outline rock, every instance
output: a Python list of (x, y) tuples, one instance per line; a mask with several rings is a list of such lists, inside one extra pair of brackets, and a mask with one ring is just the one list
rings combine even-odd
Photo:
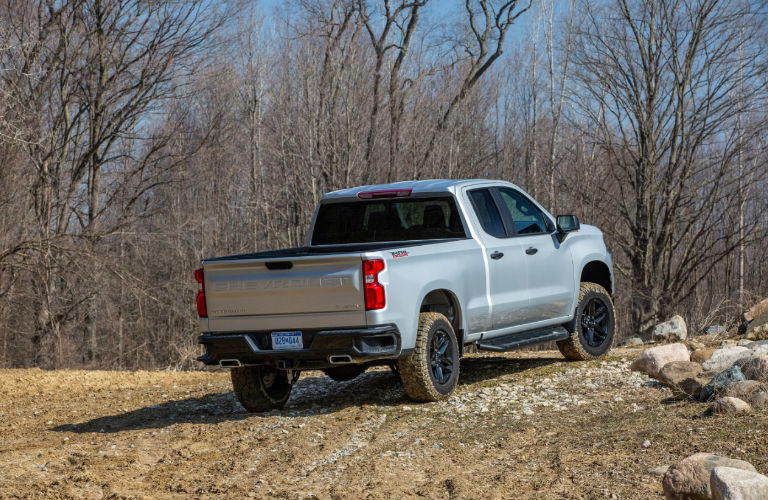
[(647, 448), (651, 446), (651, 442), (648, 440), (644, 440), (641, 444), (641, 445), (643, 448)]
[(768, 354), (760, 353), (748, 358), (744, 358), (738, 361), (738, 365), (746, 379), (768, 383)]
[(736, 382), (746, 380), (738, 366), (734, 366), (716, 375), (701, 391), (699, 398), (700, 401), (707, 401), (724, 392), (727, 385)]
[(723, 396), (738, 398), (743, 400), (749, 402), (753, 393), (759, 391), (761, 387), (760, 382), (753, 380), (746, 380), (744, 381), (739, 381), (726, 385), (722, 393)]
[(763, 340), (759, 341), (753, 341), (746, 345), (746, 347), (754, 350), (756, 349), (765, 348), (763, 349), (768, 349), (768, 340)]
[(703, 372), (695, 377), (682, 379), (672, 390), (677, 398), (690, 397), (696, 400), (699, 400), (701, 392), (711, 381), (715, 374), (714, 372)]
[(736, 345), (738, 346), (742, 346), (746, 347), (747, 345), (751, 343), (751, 341), (747, 339), (742, 339), (738, 340)]
[(703, 370), (701, 364), (690, 361), (672, 361), (672, 362), (665, 364), (660, 371), (659, 376), (659, 380), (671, 386), (675, 386), (681, 381), (688, 378), (693, 378), (700, 374)]
[(703, 500), (711, 498), (710, 477), (715, 467), (729, 467), (756, 472), (754, 467), (747, 462), (706, 453), (697, 453), (682, 460), (669, 468), (663, 478), (662, 485), (666, 498), (670, 500)]
[(768, 299), (765, 299), (756, 305), (745, 314), (745, 323), (742, 328), (745, 330), (746, 338), (752, 340), (768, 340)]
[(698, 363), (687, 361), (673, 361), (665, 365), (661, 370), (659, 376), (659, 380), (669, 386), (677, 396), (692, 396), (700, 394), (701, 388), (710, 381), (712, 377), (707, 378), (702, 380), (698, 380), (698, 376), (702, 373), (702, 366)]
[(680, 343), (676, 343), (649, 348), (643, 351), (638, 358), (634, 360), (630, 367), (631, 370), (645, 373), (654, 378), (658, 378), (661, 369), (668, 363), (674, 361), (690, 361), (689, 353), (685, 345)]
[(719, 466), (714, 468), (710, 476), (710, 487), (713, 500), (736, 500), (759, 499), (768, 499), (768, 477), (762, 475), (756, 472), (725, 466)]
[(724, 339), (719, 343), (720, 348), (736, 346), (737, 344), (737, 340), (733, 339)]
[(753, 393), (751, 397), (751, 403), (754, 408), (764, 408), (768, 407), (768, 390), (765, 390), (761, 389)]
[(751, 322), (748, 328), (747, 327), (746, 338), (743, 340), (754, 340), (752, 341), (761, 340), (768, 340), (768, 323), (763, 324), (754, 326)]
[(711, 325), (704, 329), (704, 334), (707, 335), (721, 335), (726, 333), (726, 329), (721, 325)]
[(711, 357), (715, 349), (711, 349), (704, 348), (706, 349), (697, 349), (691, 353), (691, 361), (699, 363), (703, 363), (711, 358)]
[(643, 340), (639, 337), (631, 337), (625, 341), (625, 345), (630, 346), (636, 346), (643, 345)]
[(756, 304), (743, 314), (743, 320), (749, 322), (753, 321), (764, 313), (768, 311), (768, 298), (766, 298)]
[(731, 347), (724, 347), (713, 351), (712, 356), (706, 362), (702, 363), (703, 369), (706, 371), (717, 371), (719, 372), (732, 366), (737, 361), (742, 358), (752, 356), (752, 350), (742, 346), (733, 346)]
[(725, 396), (718, 399), (713, 403), (707, 411), (707, 414), (722, 414), (731, 415), (749, 413), (752, 408), (748, 403), (738, 398)]
[(670, 320), (656, 325), (652, 334), (652, 339), (656, 341), (676, 341), (685, 340), (687, 337), (687, 326), (683, 318), (679, 315), (675, 315)]

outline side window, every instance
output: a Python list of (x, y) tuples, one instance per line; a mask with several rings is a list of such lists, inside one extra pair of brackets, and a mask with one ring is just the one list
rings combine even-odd
[(547, 231), (548, 226), (542, 213), (533, 203), (524, 196), (516, 191), (506, 188), (500, 188), (499, 193), (514, 223), (516, 233), (520, 235), (543, 233)]
[(489, 189), (478, 189), (468, 192), (469, 196), (482, 227), (485, 232), (497, 238), (503, 238), (507, 236), (498, 210)]

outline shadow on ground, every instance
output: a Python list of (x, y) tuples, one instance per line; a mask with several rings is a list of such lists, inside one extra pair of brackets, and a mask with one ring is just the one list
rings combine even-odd
[[(213, 393), (203, 396), (165, 402), (122, 413), (95, 418), (82, 423), (66, 424), (51, 428), (54, 432), (93, 433), (114, 433), (124, 431), (162, 428), (181, 423), (214, 424), (224, 421), (229, 421), (277, 416), (287, 417), (308, 416), (337, 412), (351, 406), (373, 405), (378, 406), (395, 406), (409, 401), (396, 374), (390, 371), (377, 370), (368, 372), (349, 382), (336, 382), (326, 377), (303, 377), (297, 382), (290, 399), (283, 410), (250, 414), (243, 409), (232, 392)], [(499, 356), (486, 357), (468, 357), (461, 360), (461, 376), (459, 385), (463, 386), (504, 375), (518, 373), (564, 361), (560, 358), (515, 358)]]

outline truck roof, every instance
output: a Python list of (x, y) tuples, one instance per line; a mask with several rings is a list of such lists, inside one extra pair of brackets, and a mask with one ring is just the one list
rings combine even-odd
[(362, 186), (334, 191), (324, 195), (322, 199), (356, 198), (358, 193), (368, 191), (404, 190), (409, 189), (415, 194), (424, 193), (435, 193), (446, 192), (455, 193), (457, 188), (468, 185), (487, 183), (491, 182), (512, 185), (506, 182), (483, 179), (464, 179), (460, 180), (442, 179), (429, 179), (431, 180), (403, 181), (386, 184), (372, 185)]

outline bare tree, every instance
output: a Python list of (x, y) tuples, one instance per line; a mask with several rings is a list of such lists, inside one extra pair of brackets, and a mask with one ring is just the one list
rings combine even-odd
[[(632, 324), (645, 331), (687, 297), (703, 277), (738, 245), (736, 236), (725, 230), (723, 206), (732, 206), (735, 181), (731, 161), (738, 148), (718, 144), (720, 138), (730, 130), (739, 108), (734, 101), (741, 73), (755, 88), (752, 99), (762, 99), (764, 59), (755, 47), (745, 47), (738, 30), (743, 22), (758, 30), (760, 18), (750, 5), (713, 0), (691, 3), (678, 0), (659, 0), (631, 3), (627, 0), (617, 0), (610, 10), (585, 3), (581, 4), (589, 19), (580, 37), (578, 60), (582, 108), (599, 127), (595, 140), (609, 157), (619, 192), (602, 192), (606, 210), (618, 212), (622, 225), (610, 235), (628, 261), (627, 267), (619, 267), (633, 287)], [(744, 52), (741, 64), (734, 64), (733, 54)]]
[(503, 53), (507, 32), (514, 22), (531, 7), (531, 1), (522, 7), (518, 6), (518, 0), (506, 0), (498, 3), (492, 0), (466, 0), (465, 5), (468, 26), (470, 34), (460, 45), (466, 59), (466, 70), (458, 90), (438, 119), (427, 146), (421, 164), (426, 165), (434, 152), (437, 136), (443, 132), (452, 115), (460, 104), (483, 76)]

